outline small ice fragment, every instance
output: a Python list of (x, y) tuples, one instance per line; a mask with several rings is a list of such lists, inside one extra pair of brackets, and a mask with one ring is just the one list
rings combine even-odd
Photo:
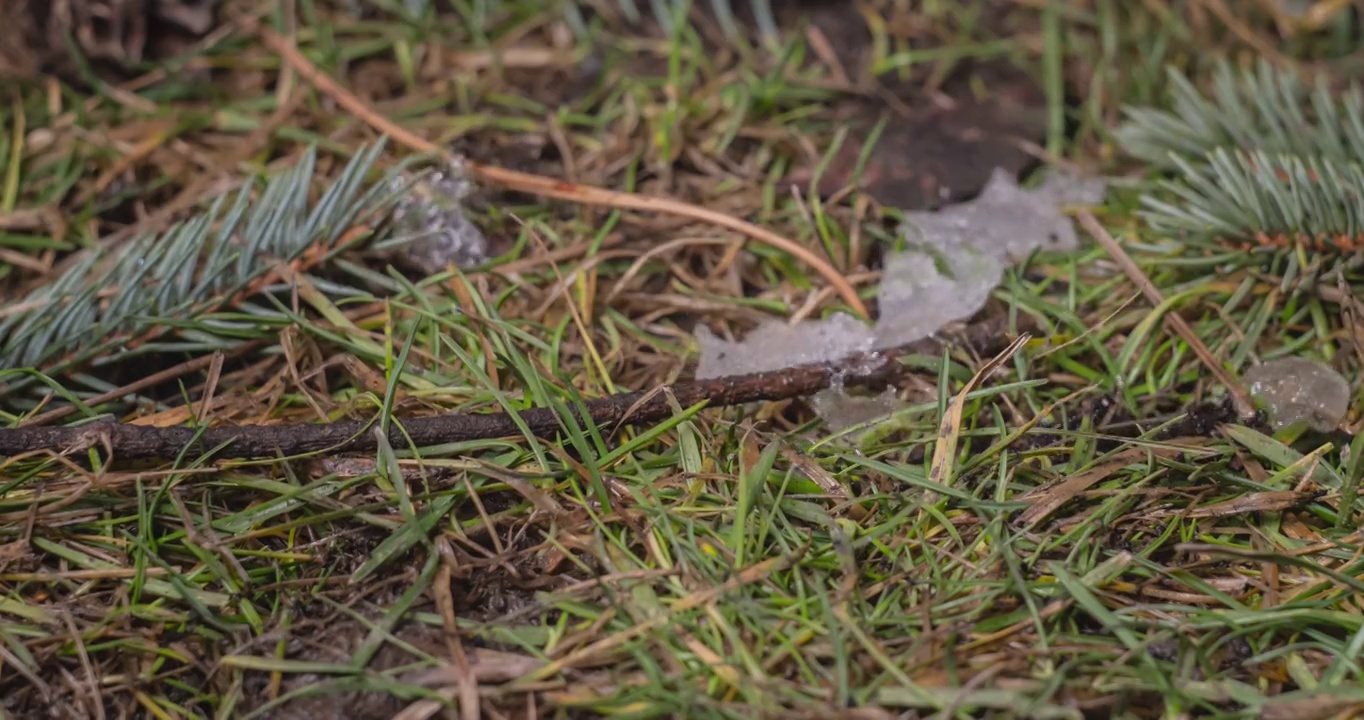
[(1305, 358), (1288, 357), (1251, 367), (1244, 375), (1250, 393), (1263, 403), (1271, 422), (1276, 429), (1282, 429), (1302, 420), (1319, 432), (1328, 432), (1337, 428), (1348, 411), (1350, 396), (1349, 383), (1339, 373), (1322, 363)]
[(1107, 193), (1107, 182), (1101, 177), (1095, 177), (1066, 172), (1055, 172), (1046, 177), (1037, 192), (1042, 193), (1051, 198), (1057, 205), (1089, 206), (1102, 204)]
[(912, 240), (916, 239), (951, 257), (968, 247), (1011, 263), (1021, 261), (1038, 248), (1049, 250), (1070, 250), (1078, 247), (1078, 237), (1073, 225), (1063, 211), (1063, 206), (1095, 204), (1102, 201), (1106, 189), (1102, 179), (1083, 178), (1059, 173), (1050, 174), (1039, 187), (1033, 190), (1022, 190), (1007, 171), (996, 169), (978, 197), (974, 200), (931, 212), (918, 211), (906, 213), (909, 227), (918, 232), (906, 236)]
[(1002, 277), (1004, 266), (997, 258), (973, 252), (964, 247), (950, 262), (951, 279), (939, 273), (931, 257), (913, 250), (886, 258), (879, 296), (879, 317), (874, 329), (876, 339), (874, 349), (885, 349), (905, 345), (930, 336), (951, 322), (968, 319), (981, 309)]
[[(721, 341), (702, 326), (695, 334), (702, 354), (696, 376), (701, 379), (779, 369), (808, 363), (838, 361), (856, 353), (906, 345), (931, 336), (953, 322), (969, 319), (983, 307), (1009, 267), (1037, 250), (1070, 250), (1079, 246), (1078, 234), (1063, 209), (1068, 205), (1090, 205), (1102, 202), (1106, 191), (1104, 180), (1052, 172), (1037, 189), (1022, 190), (1010, 172), (997, 168), (977, 199), (933, 212), (908, 212), (902, 234), (922, 248), (886, 257), (879, 299), (879, 318), (871, 329), (847, 315), (795, 325), (767, 322), (738, 342)], [(874, 398), (853, 398), (834, 388), (814, 398), (814, 409), (833, 424), (855, 424), (869, 412), (885, 415), (896, 403), (894, 392)], [(941, 257), (947, 273), (939, 272), (932, 255)]]
[(376, 247), (403, 264), (428, 274), (442, 272), (450, 263), (461, 268), (476, 266), (487, 259), (488, 241), (481, 231), (465, 214), (463, 200), (473, 191), (473, 184), (459, 163), (451, 163), (443, 170), (431, 172), (413, 182), (402, 178), (395, 178), (395, 183), (403, 183), (403, 195), (395, 211), (395, 230), (391, 239)]
[(831, 431), (837, 432), (850, 427), (888, 416), (903, 407), (895, 389), (888, 387), (876, 396), (850, 396), (841, 388), (832, 388), (824, 390), (810, 397), (810, 404), (815, 413), (823, 419)]
[(876, 327), (878, 350), (901, 345), (926, 337), (953, 321), (968, 319), (983, 307), (1008, 266), (1023, 259), (1037, 249), (1064, 250), (1078, 248), (1078, 235), (1062, 207), (1071, 204), (1094, 204), (1104, 200), (1105, 181), (1053, 172), (1036, 190), (1022, 190), (1009, 172), (997, 168), (977, 199), (933, 212), (908, 212), (904, 236), (932, 248), (944, 258), (951, 278), (941, 276), (926, 255), (909, 252), (887, 258), (880, 295), (880, 319)]
[(778, 321), (765, 322), (751, 332), (741, 341), (729, 342), (712, 334), (705, 326), (698, 326), (695, 336), (702, 351), (696, 374), (697, 380), (775, 370), (806, 364), (837, 361), (857, 353), (870, 351), (873, 339), (871, 330), (853, 316), (840, 313), (823, 320), (808, 321), (794, 325)]

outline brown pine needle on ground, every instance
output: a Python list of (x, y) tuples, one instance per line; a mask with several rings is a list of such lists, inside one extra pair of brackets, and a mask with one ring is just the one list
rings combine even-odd
[[(1197, 334), (1177, 312), (1167, 310), (1161, 320), (1188, 345), (1211, 374), (1231, 393), (1240, 416), (1249, 419), (1256, 411), (1254, 405), (1242, 384), (1227, 371), (1222, 361), (1217, 358)], [(1089, 211), (1082, 209), (1076, 213), (1080, 223), (1085, 229), (1104, 249), (1142, 293), (1155, 309), (1163, 308), (1167, 305), (1162, 294), (1117, 242)]]
[(853, 286), (826, 260), (819, 257), (803, 246), (756, 225), (706, 208), (668, 198), (618, 192), (451, 157), (449, 152), (384, 118), (340, 85), (320, 72), (285, 38), (263, 26), (258, 30), (265, 44), (284, 58), (293, 69), (348, 111), (372, 127), (413, 150), (457, 160), (475, 178), (498, 186), (543, 197), (599, 206), (670, 214), (690, 218), (733, 230), (797, 257), (832, 285), (852, 310), (862, 317), (868, 317), (868, 312)]

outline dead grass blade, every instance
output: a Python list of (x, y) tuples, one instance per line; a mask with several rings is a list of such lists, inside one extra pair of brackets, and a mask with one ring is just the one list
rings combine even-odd
[(661, 213), (684, 217), (726, 228), (790, 254), (809, 266), (834, 287), (845, 303), (860, 317), (869, 319), (869, 312), (851, 283), (828, 261), (795, 242), (747, 221), (674, 199), (625, 193), (483, 164), (452, 156), (448, 151), (385, 118), (349, 91), (323, 73), (300, 53), (288, 39), (263, 26), (258, 30), (264, 43), (283, 58), (285, 62), (318, 89), (365, 123), (413, 150), (434, 155), (460, 164), (476, 179), (510, 189), (566, 201), (619, 209)]
[[(960, 437), (964, 408), (969, 396), (981, 382), (1012, 356), (1031, 339), (1031, 334), (1023, 333), (1016, 338), (1001, 352), (977, 370), (966, 384), (949, 402), (939, 427), (930, 464), (929, 482), (949, 486), (955, 464)], [(930, 492), (929, 497), (933, 498), (935, 494)]]

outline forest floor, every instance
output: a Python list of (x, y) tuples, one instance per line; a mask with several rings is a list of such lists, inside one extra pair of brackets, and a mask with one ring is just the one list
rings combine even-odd
[[(552, 406), (688, 380), (697, 362), (696, 328), (737, 339), (765, 320), (810, 320), (863, 304), (875, 316), (878, 284), (902, 214), (972, 199), (998, 166), (1022, 177), (1049, 164), (1112, 177), (1107, 204), (1090, 209), (1166, 302), (1158, 312), (1110, 250), (1083, 229), (1079, 251), (1040, 253), (1007, 272), (985, 308), (899, 374), (900, 409), (851, 432), (832, 431), (804, 398), (717, 408), (681, 407), (659, 424), (569, 428), (555, 440), (508, 437), (295, 458), (159, 460), (107, 465), (94, 448), (0, 459), (0, 706), (8, 717), (512, 718), (529, 717), (1013, 718), (1348, 717), (1364, 708), (1364, 573), (1351, 414), (1337, 431), (1278, 430), (1235, 413), (1228, 390), (1162, 317), (1178, 315), (1232, 374), (1266, 358), (1305, 353), (1357, 379), (1361, 358), (1351, 285), (1289, 297), (1270, 273), (1162, 250), (1134, 212), (1143, 171), (1112, 140), (1124, 106), (1166, 103), (1168, 63), (1204, 78), (1213, 52), (1347, 71), (1354, 34), (1334, 29), (1305, 32), (1217, 0), (1129, 2), (783, 3), (777, 45), (737, 42), (704, 18), (669, 34), (652, 17), (588, 19), (586, 35), (545, 5), (517, 0), (477, 22), (477, 4), (408, 22), (395, 1), (357, 17), (341, 2), (230, 3), (216, 26), (131, 69), (12, 84), (0, 97), (0, 254), (6, 318), (27, 312), (23, 297), (96, 247), (198, 248), (167, 230), (222, 193), (296, 167), (312, 146), (311, 191), (379, 176), (346, 169), (388, 122), (485, 168), (465, 205), (490, 245), (484, 263), (418, 272), (402, 251), (316, 252), (273, 277), (195, 296), (179, 318), (140, 317), (98, 334), (64, 314), (29, 346), (89, 348), (76, 362), (5, 371), (6, 393), (6, 421), (62, 425), (96, 413), (146, 427), (296, 423)], [(114, 271), (83, 275), (90, 307), (177, 288), (124, 283)], [(639, 203), (551, 183), (549, 192), (500, 169), (634, 195)], [(375, 163), (384, 169), (416, 154), (412, 144), (391, 136)], [(724, 219), (748, 221), (805, 250), (798, 256)]]

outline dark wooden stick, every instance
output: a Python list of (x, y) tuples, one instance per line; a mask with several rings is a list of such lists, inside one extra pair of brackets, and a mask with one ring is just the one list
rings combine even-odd
[[(199, 430), (183, 427), (152, 427), (106, 421), (71, 427), (24, 427), (0, 430), (0, 457), (42, 452), (70, 453), (96, 449), (108, 449), (114, 461), (165, 459), (211, 453), (218, 458), (269, 458), (323, 451), (336, 453), (374, 450), (377, 444), (375, 420), (353, 420), (322, 424), (222, 426)], [(775, 401), (811, 395), (830, 386), (837, 375), (847, 387), (865, 387), (888, 383), (906, 354), (942, 351), (940, 341), (929, 339), (891, 350), (856, 355), (841, 361), (800, 366), (774, 371), (679, 383), (649, 391), (624, 393), (584, 402), (587, 417), (576, 420), (611, 432), (624, 423), (647, 424), (661, 421), (674, 414), (670, 396), (683, 408), (705, 402), (708, 407), (732, 406), (755, 401)], [(519, 436), (521, 432), (515, 419), (507, 413), (463, 413), (395, 420), (385, 430), (392, 447), (400, 448)], [(1002, 322), (996, 321), (968, 327), (963, 342), (982, 355), (992, 355), (1009, 344)], [(537, 437), (551, 437), (562, 431), (563, 423), (553, 408), (533, 408), (518, 412), (522, 423)]]

